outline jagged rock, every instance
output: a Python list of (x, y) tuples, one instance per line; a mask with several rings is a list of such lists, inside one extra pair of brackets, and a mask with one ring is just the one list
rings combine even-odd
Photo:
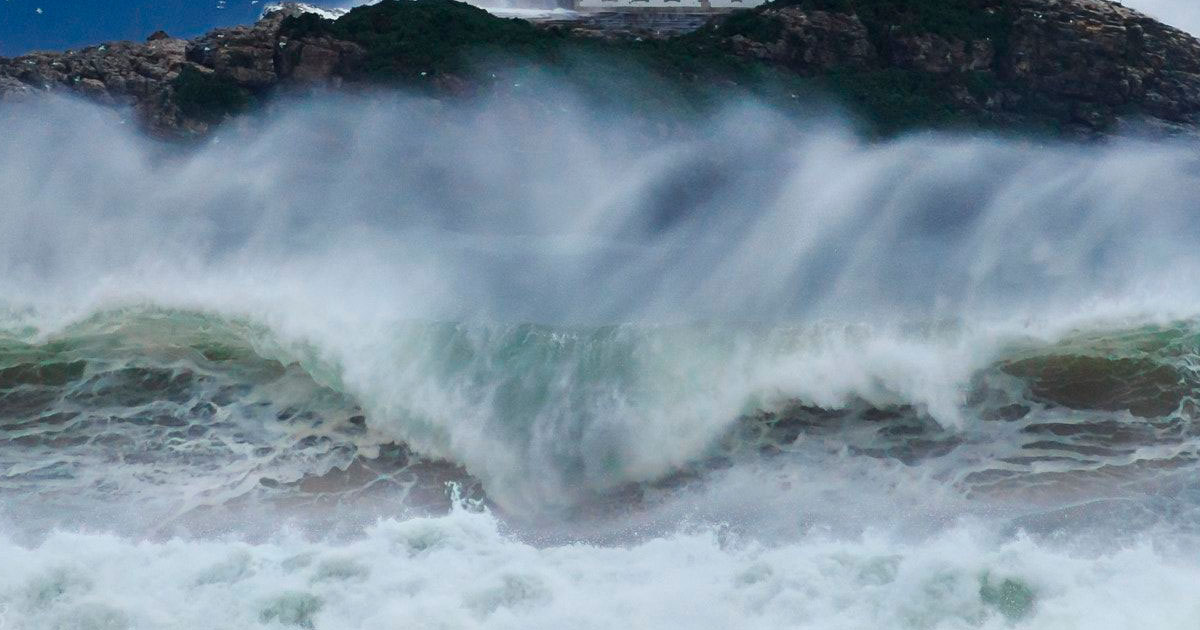
[[(1003, 38), (976, 31), (922, 32), (919, 24), (893, 28), (849, 14), (770, 4), (746, 14), (755, 18), (742, 31), (705, 27), (715, 35), (704, 44), (732, 54), (774, 64), (807, 77), (836, 73), (866, 77), (899, 73), (939, 89), (938, 103), (957, 111), (980, 112), (1001, 123), (1033, 115), (1086, 130), (1105, 130), (1123, 121), (1144, 120), (1161, 130), (1195, 129), (1200, 123), (1200, 40), (1108, 0), (986, 0), (989, 17), (1003, 17)], [(306, 10), (290, 3), (268, 13), (256, 24), (216, 30), (189, 42), (157, 32), (144, 43), (119, 42), (62, 53), (33, 53), (13, 59), (0, 59), (0, 101), (57, 90), (81, 94), (98, 101), (132, 108), (147, 127), (160, 134), (178, 137), (204, 133), (225, 114), (180, 105), (182, 76), (195, 77), (227, 93), (229, 103), (245, 103), (290, 83), (336, 85), (366, 78), (367, 49), (320, 29), (281, 34), (283, 21)], [(473, 94), (469, 82), (450, 72), (434, 77), (431, 85), (443, 95)], [(578, 37), (602, 34), (607, 40), (644, 38), (640, 31), (610, 29), (597, 22)], [(868, 89), (893, 89), (888, 75)], [(571, 34), (580, 29), (558, 23), (552, 27)]]
[[(939, 77), (951, 101), (963, 107), (993, 112), (996, 116), (1036, 114), (1090, 129), (1105, 130), (1123, 116), (1150, 117), (1185, 125), (1200, 124), (1200, 40), (1108, 0), (993, 0), (985, 10), (1006, 20), (1003, 47), (988, 37), (965, 39), (876, 23), (874, 32), (855, 15), (803, 9), (798, 6), (760, 9), (753, 33), (730, 36), (728, 46), (736, 54), (779, 64), (804, 75), (845, 68), (872, 71), (898, 69)], [(969, 91), (967, 74), (974, 78)]]
[(1191, 36), (1117, 4), (1100, 0), (1019, 0), (1008, 52), (1003, 62), (1013, 78), (1046, 98), (1067, 102), (1078, 121), (1090, 125), (1102, 124), (1115, 118), (1122, 110), (1136, 106), (1152, 116), (1176, 122), (1194, 123), (1200, 112), (1200, 42)]
[(177, 126), (177, 122), (156, 109), (169, 110), (170, 80), (175, 77), (184, 61), (185, 40), (160, 39), (144, 44), (118, 42), (62, 53), (34, 53), (9, 60), (0, 59), (0, 98), (19, 97), (42, 91), (58, 90), (76, 92), (103, 103), (131, 106), (148, 120), (156, 120), (165, 127), (153, 127), (160, 130)]
[(11, 100), (46, 91), (75, 92), (102, 103), (132, 107), (145, 126), (157, 133), (170, 136), (188, 136), (207, 133), (212, 122), (185, 116), (175, 102), (173, 82), (186, 65), (206, 76), (226, 77), (250, 93), (267, 91), (285, 80), (340, 83), (340, 77), (361, 60), (364, 51), (355, 44), (326, 37), (306, 38), (289, 42), (278, 33), (284, 19), (304, 13), (304, 6), (288, 3), (266, 13), (256, 24), (215, 30), (192, 41), (172, 38), (163, 31), (154, 32), (145, 43), (117, 42), (61, 53), (38, 52), (13, 59), (0, 59), (0, 100)]
[(965, 41), (948, 39), (934, 34), (896, 37), (891, 42), (889, 53), (892, 63), (898, 66), (935, 74), (960, 73), (991, 70), (995, 60), (995, 48), (993, 42), (982, 40)]
[(279, 77), (276, 71), (275, 60), (279, 25), (284, 17), (283, 12), (275, 12), (253, 25), (218, 29), (200, 37), (188, 44), (186, 55), (188, 60), (198, 65), (212, 69), (224, 76), (228, 76), (242, 86), (252, 90), (262, 90), (275, 84)]
[(0, 102), (9, 101), (13, 101), (25, 98), (32, 95), (35, 92), (31, 86), (14, 78), (0, 74)]
[(841, 68), (864, 68), (877, 62), (877, 53), (870, 40), (867, 29), (857, 16), (823, 11), (806, 11), (797, 7), (766, 8), (760, 13), (778, 36), (762, 42), (739, 34), (729, 38), (732, 49), (739, 54), (781, 64), (796, 72), (807, 74)]
[(339, 83), (341, 78), (352, 71), (361, 62), (366, 52), (358, 45), (328, 37), (308, 37), (291, 40), (280, 38), (277, 60), (279, 77), (309, 83)]

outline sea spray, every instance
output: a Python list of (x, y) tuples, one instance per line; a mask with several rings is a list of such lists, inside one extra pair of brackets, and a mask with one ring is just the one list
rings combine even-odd
[[(627, 120), (597, 116), (555, 91), (556, 110), (508, 97), (461, 107), (414, 97), (317, 98), (284, 105), (199, 147), (163, 147), (133, 133), (110, 111), (64, 100), (0, 108), (0, 267), (0, 528), (4, 533), (0, 596), (9, 627), (526, 627), (1128, 627), (1181, 628), (1194, 621), (1197, 568), (1185, 553), (1197, 536), (1198, 380), (1198, 173), (1193, 145), (1122, 140), (1088, 147), (930, 134), (868, 144), (836, 121), (790, 121), (754, 105), (734, 104), (703, 124), (654, 137)], [(456, 482), (478, 508), (465, 511), (443, 489)]]

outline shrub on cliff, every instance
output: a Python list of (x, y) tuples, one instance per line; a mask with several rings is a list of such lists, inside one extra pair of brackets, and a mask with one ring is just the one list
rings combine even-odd
[(185, 116), (208, 122), (218, 122), (227, 115), (235, 114), (245, 110), (251, 105), (252, 100), (248, 92), (240, 87), (232, 78), (211, 73), (206, 73), (186, 65), (173, 82), (176, 104)]
[(327, 35), (359, 44), (368, 52), (362, 69), (365, 75), (377, 78), (412, 80), (441, 73), (464, 74), (476, 61), (495, 55), (542, 60), (554, 52), (560, 37), (553, 33), (538, 29), (525, 20), (499, 18), (482, 9), (455, 0), (384, 0), (374, 5), (358, 7), (336, 21), (328, 21), (311, 14), (290, 18), (284, 22), (282, 32), (292, 37), (316, 34)]

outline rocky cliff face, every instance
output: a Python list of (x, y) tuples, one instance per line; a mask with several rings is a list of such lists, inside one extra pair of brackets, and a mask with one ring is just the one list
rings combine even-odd
[(104, 103), (132, 106), (150, 127), (157, 130), (190, 128), (186, 122), (179, 119), (178, 112), (169, 105), (171, 84), (185, 62), (187, 41), (162, 38), (142, 44), (125, 42), (111, 43), (63, 53), (36, 53), (8, 60), (0, 59), (0, 100), (28, 98), (39, 92), (64, 91), (78, 93)]
[(1079, 122), (1098, 128), (1119, 115), (1134, 111), (1167, 122), (1195, 124), (1200, 116), (1200, 42), (1184, 32), (1166, 26), (1118, 4), (1096, 0), (1022, 0), (1014, 21), (1010, 47), (997, 70), (1034, 94), (1042, 95)]
[(825, 11), (807, 11), (796, 7), (770, 8), (760, 11), (756, 17), (766, 21), (767, 27), (761, 34), (755, 33), (748, 34), (736, 33), (729, 38), (729, 45), (737, 54), (783, 65), (797, 72), (810, 74), (839, 69), (863, 69), (877, 65), (880, 60), (879, 54), (872, 42), (867, 29), (857, 15), (836, 13)]
[(978, 38), (867, 27), (858, 15), (805, 9), (800, 6), (767, 6), (757, 16), (775, 27), (746, 29), (752, 33), (731, 35), (728, 43), (740, 54), (780, 64), (802, 74), (815, 75), (831, 71), (911, 71), (939, 81), (960, 107), (1008, 117), (1036, 114), (1084, 129), (1106, 130), (1120, 119), (1193, 127), (1200, 121), (1200, 40), (1118, 4), (1104, 0), (996, 0), (983, 9), (1002, 17), (1003, 29)]
[[(869, 103), (893, 97), (885, 91), (898, 82), (919, 85), (949, 107), (1003, 123), (1033, 117), (1084, 130), (1108, 130), (1119, 120), (1149, 121), (1164, 127), (1195, 129), (1200, 125), (1200, 41), (1108, 0), (977, 0), (981, 28), (922, 28), (920, 23), (889, 23), (877, 13), (865, 12), (850, 3), (820, 10), (812, 0), (787, 5), (781, 0), (704, 27), (699, 33), (674, 37), (678, 45), (721, 49), (730, 55), (765, 63), (805, 77), (839, 76), (852, 94), (866, 85), (885, 93), (859, 95)], [(110, 104), (130, 107), (151, 131), (166, 136), (202, 135), (225, 117), (285, 87), (369, 80), (362, 67), (372, 51), (316, 28), (294, 31), (283, 28), (285, 19), (302, 11), (294, 6), (272, 13), (254, 25), (216, 30), (189, 42), (158, 33), (145, 43), (120, 42), (61, 53), (37, 53), (0, 61), (0, 100), (23, 98), (49, 91), (67, 91)], [(468, 93), (461, 78), (445, 75), (432, 83), (450, 93)], [(559, 26), (552, 26), (563, 38), (583, 37)]]
[(119, 42), (59, 53), (39, 52), (11, 59), (0, 58), (0, 101), (29, 98), (45, 92), (58, 91), (78, 94), (106, 104), (130, 107), (151, 132), (170, 137), (202, 135), (221, 119), (181, 104), (181, 75), (212, 80), (198, 85), (199, 90), (213, 92), (220, 88), (235, 90), (243, 98), (263, 95), (290, 80), (302, 82), (336, 81), (338, 72), (352, 66), (363, 51), (355, 44), (317, 37), (291, 43), (279, 30), (285, 18), (299, 14), (302, 9), (286, 5), (253, 25), (219, 29), (191, 41), (173, 38), (159, 31), (143, 43)]

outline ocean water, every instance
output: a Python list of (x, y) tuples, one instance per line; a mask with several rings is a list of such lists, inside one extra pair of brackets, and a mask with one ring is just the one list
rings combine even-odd
[(529, 91), (461, 107), (402, 95), (311, 99), (283, 104), (187, 151), (146, 140), (118, 113), (65, 99), (0, 108), (0, 622), (0, 628), (902, 628), (1196, 628), (1200, 621), (1200, 400), (1200, 213), (1200, 164), (1194, 143), (1131, 138), (1084, 146), (926, 133), (872, 144), (834, 118), (797, 122), (742, 102), (664, 136), (535, 82)]

